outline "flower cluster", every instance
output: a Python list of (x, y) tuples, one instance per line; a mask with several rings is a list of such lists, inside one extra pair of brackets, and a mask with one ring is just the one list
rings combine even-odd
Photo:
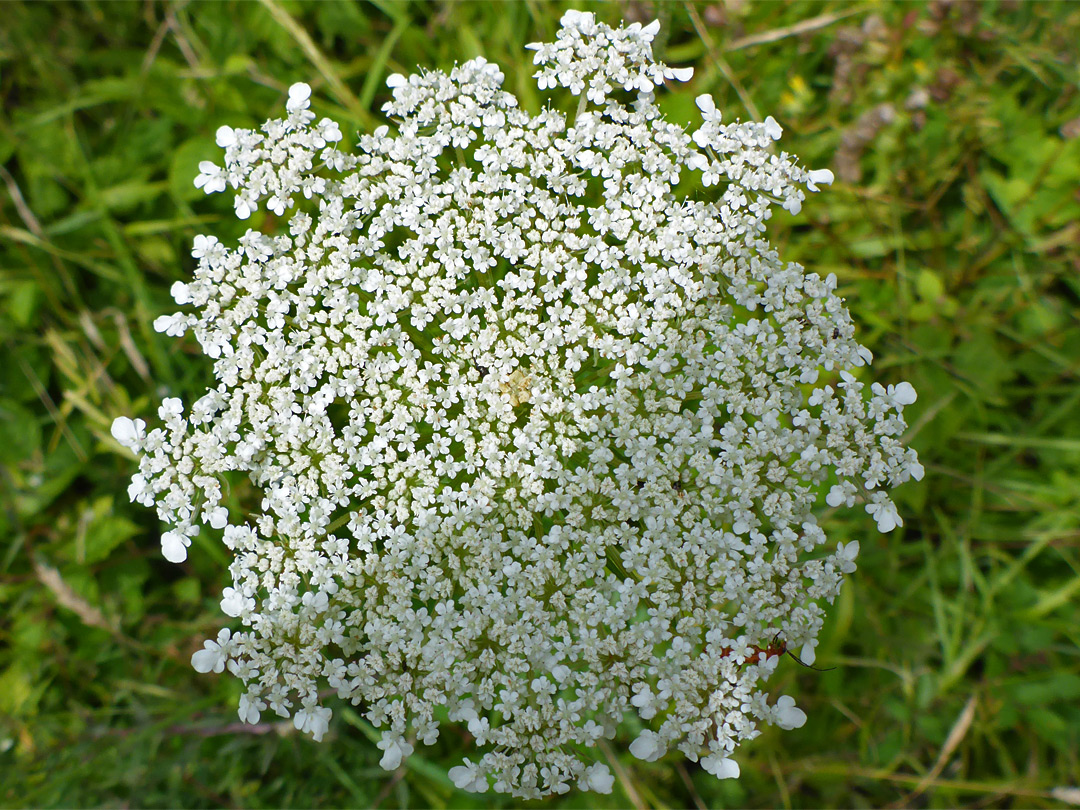
[[(185, 409), (177, 398), (161, 403), (158, 428), (121, 416), (112, 434), (140, 458), (128, 493), (170, 525), (161, 540), (165, 558), (180, 563), (204, 526), (222, 538), (233, 557), (220, 608), (240, 626), (223, 630), (191, 659), (199, 672), (228, 670), (245, 684), (239, 716), (251, 724), (271, 710), (321, 740), (332, 716), (319, 695), (328, 686), (381, 730), (382, 767), (392, 770), (449, 722), (467, 726), (476, 750), (449, 774), (460, 788), (532, 798), (573, 788), (609, 793), (614, 776), (595, 755), (597, 741), (635, 728), (631, 754), (651, 762), (674, 748), (720, 778), (738, 776), (733, 750), (766, 722), (793, 729), (807, 720), (788, 695), (771, 700), (761, 686), (776, 666), (775, 638), (811, 659), (825, 610), (854, 566), (857, 542), (830, 549), (813, 511), (821, 496), (833, 507), (862, 502), (884, 532), (902, 522), (885, 489), (923, 475), (914, 452), (900, 444), (911, 385), (866, 388), (855, 373), (872, 358), (857, 342), (835, 281), (782, 262), (763, 236), (774, 205), (797, 213), (806, 191), (832, 180), (829, 171), (808, 171), (776, 147), (777, 122), (724, 124), (710, 96), (698, 97), (703, 123), (692, 133), (660, 116), (652, 91), (666, 80), (691, 78), (654, 61), (650, 42), (658, 26), (612, 28), (576, 11), (565, 15), (556, 43), (533, 46), (541, 87), (565, 87), (583, 100), (572, 120), (552, 107), (530, 116), (503, 87), (501, 70), (479, 58), (442, 73), (390, 77), (389, 127), (361, 136), (355, 154), (339, 150), (340, 127), (311, 113), (307, 84), (291, 87), (284, 117), (252, 131), (221, 128), (224, 168), (205, 162), (195, 184), (212, 193), (232, 187), (241, 219), (262, 207), (287, 220), (287, 233), (248, 231), (234, 248), (199, 235), (195, 279), (172, 288), (185, 311), (158, 319), (159, 331), (193, 334), (212, 363), (217, 385)], [(223, 505), (223, 485), (233, 473), (247, 476), (262, 497), (237, 515)], [(675, 195), (685, 181), (699, 191)]]

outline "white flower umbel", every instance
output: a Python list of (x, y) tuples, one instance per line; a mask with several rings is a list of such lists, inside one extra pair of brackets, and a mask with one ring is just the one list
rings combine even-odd
[[(221, 608), (241, 626), (194, 654), (199, 672), (228, 670), (246, 684), (239, 717), (254, 723), (267, 708), (320, 739), (331, 721), (318, 696), (327, 685), (383, 732), (381, 763), (392, 770), (439, 735), (440, 715), (467, 726), (476, 748), (449, 776), (460, 788), (532, 798), (573, 788), (608, 793), (613, 777), (593, 752), (600, 738), (613, 739), (628, 710), (644, 724), (629, 751), (647, 761), (677, 750), (722, 779), (739, 775), (733, 751), (765, 722), (795, 729), (806, 717), (788, 697), (770, 704), (761, 684), (777, 666), (779, 643), (812, 653), (825, 610), (854, 566), (859, 544), (830, 548), (814, 516), (817, 504), (864, 505), (883, 531), (901, 524), (886, 490), (922, 473), (914, 452), (900, 444), (911, 385), (863, 388), (870, 353), (858, 343), (835, 281), (782, 262), (763, 234), (776, 205), (797, 213), (807, 191), (832, 180), (773, 150), (783, 131), (777, 122), (724, 124), (712, 98), (697, 98), (703, 124), (691, 132), (662, 118), (652, 96), (659, 84), (691, 77), (652, 59), (654, 25), (612, 29), (585, 13), (567, 13), (556, 42), (532, 46), (541, 88), (565, 88), (581, 102), (572, 120), (550, 107), (531, 117), (502, 86), (503, 73), (480, 57), (445, 72), (389, 77), (393, 125), (360, 137), (355, 155), (338, 149), (339, 125), (313, 115), (307, 84), (289, 89), (286, 115), (254, 131), (221, 127), (224, 167), (203, 163), (197, 183), (210, 193), (230, 187), (241, 219), (263, 208), (286, 220), (281, 232), (250, 231), (233, 247), (205, 235), (195, 238), (196, 277), (172, 288), (184, 311), (156, 322), (169, 335), (191, 331), (213, 363), (217, 385), (194, 403), (164, 402), (156, 429), (121, 416), (112, 435), (141, 458), (129, 492), (169, 524), (161, 542), (167, 559), (183, 562), (201, 528), (222, 537), (233, 558)], [(231, 473), (246, 474), (262, 496), (232, 515), (222, 504), (223, 481)]]

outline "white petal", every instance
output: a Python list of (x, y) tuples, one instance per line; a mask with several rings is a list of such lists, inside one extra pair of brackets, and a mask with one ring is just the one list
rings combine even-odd
[(392, 743), (387, 748), (379, 763), (380, 767), (385, 770), (392, 771), (398, 768), (402, 759), (402, 752), (396, 743)]
[(202, 673), (209, 673), (213, 668), (217, 660), (217, 656), (214, 651), (203, 649), (194, 653), (191, 659), (191, 664), (196, 671)]
[(716, 109), (714, 100), (710, 94), (700, 94), (695, 100), (696, 105), (702, 112), (707, 114), (715, 111)]
[(645, 730), (634, 741), (630, 747), (630, 753), (637, 758), (646, 761), (654, 761), (662, 757), (666, 751), (660, 744), (658, 736), (656, 733), (650, 730)]
[(176, 397), (170, 397), (164, 399), (158, 409), (158, 417), (164, 420), (174, 416), (178, 416), (182, 413), (183, 407), (181, 399)]
[(701, 764), (704, 769), (719, 779), (738, 778), (740, 771), (738, 763), (732, 759), (716, 754), (712, 754), (702, 759)]
[(782, 729), (789, 730), (801, 727), (805, 724), (807, 718), (806, 713), (796, 707), (794, 699), (789, 696), (781, 696), (777, 701), (776, 705), (777, 717), (777, 723)]
[(177, 281), (170, 287), (170, 292), (175, 301), (180, 305), (191, 303), (192, 300), (189, 286), (183, 282)]
[(224, 667), (225, 656), (222, 650), (215, 642), (208, 641), (204, 643), (204, 649), (198, 651), (192, 655), (191, 662), (193, 667), (197, 672), (204, 673), (214, 672), (219, 673), (223, 671)]
[(187, 556), (187, 545), (191, 542), (183, 535), (174, 531), (168, 531), (162, 535), (161, 541), (163, 556), (169, 561), (175, 563), (180, 563), (186, 560)]
[(828, 169), (821, 169), (817, 170), (813, 170), (808, 173), (809, 182), (816, 184), (823, 184), (828, 185), (832, 183), (834, 179), (833, 173)]
[(134, 422), (130, 418), (121, 416), (114, 420), (111, 427), (111, 434), (120, 444), (126, 447), (132, 447), (137, 439), (137, 433)]
[(244, 694), (240, 697), (238, 714), (241, 721), (248, 724), (257, 724), (260, 718), (261, 713), (259, 707), (259, 701), (251, 699), (248, 694)]
[[(466, 766), (456, 766), (448, 770), (448, 775), (456, 788), (464, 790), (474, 781), (474, 773), (471, 767)], [(466, 759), (466, 763), (470, 762)]]
[(768, 116), (764, 122), (767, 134), (774, 140), (780, 140), (783, 131), (782, 128), (772, 116)]
[(902, 405), (909, 405), (914, 403), (917, 399), (917, 394), (913, 386), (909, 383), (905, 381), (896, 385), (893, 392), (893, 397), (894, 401)]
[(290, 86), (288, 93), (290, 100), (298, 102), (310, 98), (311, 94), (311, 87), (306, 83), (300, 82)]
[(601, 794), (611, 794), (614, 780), (613, 775), (605, 764), (601, 763), (596, 763), (586, 770), (585, 776), (588, 789)]
[(228, 510), (224, 507), (218, 507), (212, 511), (209, 517), (209, 525), (215, 529), (222, 529), (228, 524)]
[(244, 598), (242, 593), (231, 587), (226, 587), (223, 592), (223, 596), (220, 602), (220, 607), (225, 614), (231, 617), (239, 617), (243, 610), (244, 602)]
[(335, 122), (327, 120), (326, 125), (323, 131), (323, 136), (325, 140), (332, 143), (342, 140), (342, 134), (340, 130), (340, 126)]
[(299, 731), (303, 733), (310, 722), (309, 716), (306, 710), (299, 710), (293, 717), (293, 723), (295, 728)]
[(672, 76), (678, 81), (685, 82), (690, 80), (693, 76), (694, 71), (693, 67), (686, 67), (682, 68), (675, 68), (671, 69)]
[(226, 148), (235, 144), (237, 140), (235, 132), (230, 126), (220, 126), (216, 132), (216, 142), (219, 147)]
[(321, 742), (322, 739), (329, 726), (329, 720), (332, 714), (332, 709), (322, 707), (318, 707), (312, 710), (308, 724), (308, 730), (312, 735), (316, 742)]

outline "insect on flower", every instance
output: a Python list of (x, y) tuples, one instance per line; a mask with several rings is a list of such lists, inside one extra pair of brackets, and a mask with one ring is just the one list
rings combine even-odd
[[(836, 668), (821, 668), (805, 663), (790, 650), (786, 641), (777, 633), (769, 644), (765, 647), (753, 646), (749, 648), (752, 652), (745, 659), (744, 663), (752, 665), (762, 663), (772, 657), (779, 657), (786, 654), (802, 666), (817, 671), (831, 671)], [(720, 653), (721, 657), (730, 656), (734, 650), (730, 647), (723, 647)]]

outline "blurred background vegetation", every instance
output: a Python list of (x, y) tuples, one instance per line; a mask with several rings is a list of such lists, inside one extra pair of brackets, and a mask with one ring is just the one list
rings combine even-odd
[[(858, 509), (829, 516), (832, 537), (863, 544), (858, 568), (829, 615), (815, 673), (785, 659), (769, 687), (794, 695), (811, 719), (793, 733), (771, 729), (739, 751), (742, 779), (720, 783), (690, 763), (640, 763), (612, 745), (618, 781), (612, 796), (572, 794), (546, 803), (566, 807), (1080, 806), (1080, 319), (1080, 73), (1080, 3), (763, 3), (727, 2), (578, 4), (608, 21), (661, 19), (660, 58), (698, 69), (689, 87), (660, 97), (670, 117), (689, 123), (695, 94), (711, 91), (729, 120), (774, 115), (786, 129), (783, 144), (812, 168), (832, 167), (838, 180), (792, 218), (781, 212), (771, 230), (783, 257), (838, 276), (881, 381), (911, 380), (919, 392), (908, 434), (928, 472), (896, 495), (907, 526), (883, 537)], [(234, 239), (250, 225), (233, 219), (230, 195), (203, 196), (192, 184), (200, 159), (221, 159), (212, 134), (222, 124), (252, 127), (280, 112), (289, 83), (310, 82), (317, 114), (335, 117), (347, 134), (379, 125), (387, 74), (450, 65), (479, 54), (499, 63), (527, 109), (542, 105), (523, 44), (552, 36), (566, 4), (538, 2), (148, 2), (4, 3), (0, 27), (0, 776), (3, 806), (448, 807), (511, 806), (506, 798), (457, 793), (445, 773), (461, 756), (461, 739), (448, 733), (393, 774), (379, 770), (370, 726), (339, 704), (328, 740), (318, 745), (284, 723), (238, 724), (235, 679), (194, 673), (189, 656), (219, 628), (224, 549), (205, 541), (178, 567), (162, 560), (153, 512), (127, 503), (126, 486), (135, 465), (108, 433), (114, 415), (149, 416), (166, 393), (192, 402), (211, 380), (196, 344), (154, 334), (150, 322), (175, 308), (167, 289), (192, 273), (191, 241), (200, 231)]]

